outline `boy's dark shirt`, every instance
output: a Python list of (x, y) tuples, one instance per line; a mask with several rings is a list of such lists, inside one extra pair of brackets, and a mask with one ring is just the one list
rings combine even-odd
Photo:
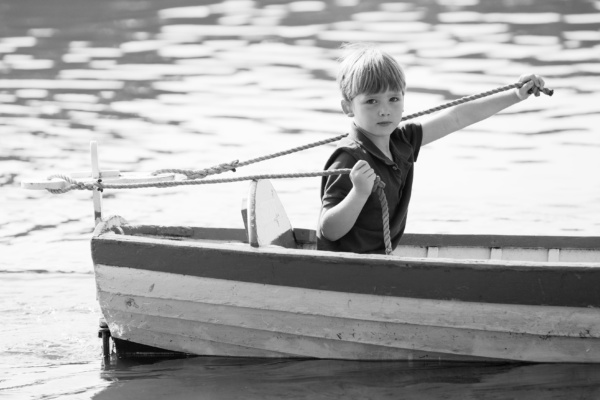
[[(389, 160), (361, 131), (359, 127), (353, 126), (348, 136), (342, 140), (325, 165), (325, 170), (345, 168), (352, 168), (359, 159), (366, 160), (385, 184), (385, 192), (388, 204), (392, 248), (396, 247), (405, 229), (408, 207), (410, 201), (413, 177), (413, 165), (418, 156), (422, 141), (422, 129), (420, 124), (410, 123), (394, 130), (390, 137), (390, 149), (394, 160)], [(321, 250), (385, 254), (381, 205), (377, 193), (372, 193), (360, 213), (355, 224), (347, 234), (334, 242), (323, 237), (321, 231), (317, 228), (317, 249)], [(345, 198), (353, 186), (348, 174), (323, 177), (321, 187), (322, 209), (331, 209)]]

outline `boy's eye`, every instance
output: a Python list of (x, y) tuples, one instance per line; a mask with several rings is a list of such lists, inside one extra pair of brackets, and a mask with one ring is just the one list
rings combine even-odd
[(374, 99), (369, 99), (365, 102), (368, 104), (376, 104), (377, 101)]
[(392, 102), (396, 102), (400, 101), (400, 98), (398, 97), (394, 97), (390, 98), (391, 103)]

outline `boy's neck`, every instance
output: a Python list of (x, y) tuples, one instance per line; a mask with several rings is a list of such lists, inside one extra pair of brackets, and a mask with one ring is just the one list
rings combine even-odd
[(391, 160), (393, 160), (390, 148), (390, 146), (389, 135), (386, 139), (386, 137), (369, 137), (381, 152)]
[(391, 153), (390, 146), (390, 135), (382, 137), (383, 136), (376, 136), (361, 128), (358, 125), (354, 124), (359, 131), (364, 135), (388, 158), (393, 161), (393, 157)]

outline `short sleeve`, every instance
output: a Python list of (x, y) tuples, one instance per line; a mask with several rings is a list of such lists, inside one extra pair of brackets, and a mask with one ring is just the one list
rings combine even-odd
[(400, 134), (405, 142), (409, 144), (412, 150), (412, 154), (413, 162), (417, 161), (418, 156), (422, 145), (423, 136), (422, 125), (419, 123), (407, 123), (399, 129)]
[[(322, 197), (322, 205), (324, 209), (328, 209), (336, 205), (344, 199), (351, 190), (353, 186), (348, 174), (343, 174), (341, 175), (332, 175), (324, 178), (324, 181)], [(351, 169), (357, 161), (353, 156), (341, 150), (333, 160), (327, 170), (343, 169), (346, 168)]]

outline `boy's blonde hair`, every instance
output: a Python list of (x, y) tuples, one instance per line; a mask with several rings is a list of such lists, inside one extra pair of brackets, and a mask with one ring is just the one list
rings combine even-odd
[(404, 72), (399, 63), (389, 54), (377, 48), (373, 44), (358, 43), (353, 44), (346, 44), (341, 47), (346, 50), (344, 55), (339, 59), (340, 63), (337, 79), (344, 100), (350, 101), (359, 94), (374, 94), (383, 92), (388, 90), (399, 91), (404, 94), (406, 86), (406, 82)]

